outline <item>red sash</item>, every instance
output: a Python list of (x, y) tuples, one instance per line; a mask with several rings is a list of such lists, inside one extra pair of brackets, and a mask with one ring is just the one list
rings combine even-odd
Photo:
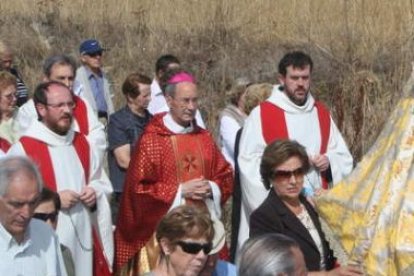
[[(27, 136), (20, 137), (20, 141), (26, 153), (38, 166), (46, 186), (52, 190), (56, 192), (57, 190), (57, 185), (52, 162), (47, 144), (42, 141)], [(76, 132), (73, 141), (73, 145), (81, 162), (82, 166), (84, 170), (86, 183), (90, 182), (89, 181), (90, 161), (90, 152), (89, 145), (84, 135)]]
[(85, 135), (86, 137), (89, 133), (89, 126), (87, 110), (85, 102), (79, 97), (75, 95), (73, 97), (75, 104), (76, 104), (74, 109), (73, 110), (73, 116), (76, 120), (79, 126), (79, 132)]
[[(277, 106), (267, 101), (260, 103), (261, 116), (262, 132), (265, 141), (268, 145), (275, 140), (280, 139), (288, 139), (289, 137), (286, 123), (285, 114), (284, 110)], [(320, 154), (325, 154), (327, 150), (328, 143), (330, 134), (330, 114), (327, 108), (320, 102), (316, 100), (315, 105), (317, 109), (321, 139)], [(328, 187), (328, 183), (325, 178), (323, 173), (322, 176), (322, 187), (326, 190)]]
[[(49, 152), (48, 145), (42, 141), (26, 136), (22, 136), (20, 141), (26, 153), (39, 167), (42, 176), (46, 186), (56, 192), (57, 190), (57, 185), (52, 162)], [(103, 253), (103, 249), (96, 229), (93, 226), (92, 230), (93, 242), (93, 267), (94, 275), (99, 276), (111, 276), (109, 266)], [(86, 183), (89, 183), (90, 161), (90, 147), (84, 135), (80, 133), (76, 132), (73, 141), (73, 145), (81, 162), (84, 171)], [(84, 102), (83, 105), (85, 107)]]
[(0, 138), (0, 148), (4, 153), (8, 153), (7, 152), (11, 146), (11, 145), (6, 139), (2, 138)]

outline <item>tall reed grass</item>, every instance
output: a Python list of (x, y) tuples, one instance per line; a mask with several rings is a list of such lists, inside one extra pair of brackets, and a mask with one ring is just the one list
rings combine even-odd
[[(116, 93), (120, 95), (120, 85), (128, 73), (139, 70), (149, 75), (153, 74), (154, 61), (162, 54), (169, 53), (177, 55), (198, 77), (202, 93), (201, 107), (210, 128), (214, 128), (217, 111), (224, 106), (223, 96), (225, 88), (233, 77), (247, 76), (259, 82), (276, 82), (278, 59), (288, 50), (301, 49), (310, 53), (315, 62), (313, 81), (313, 93), (328, 104), (355, 157), (359, 159), (372, 143), (397, 100), (401, 98), (402, 87), (410, 72), (410, 63), (413, 59), (414, 10), (413, 1), (349, 0), (159, 0), (71, 0), (1, 0), (0, 5), (0, 38), (7, 41), (14, 47), (17, 64), (31, 89), (40, 79), (42, 59), (53, 53), (68, 53), (76, 57), (79, 43), (86, 38), (95, 37), (105, 44), (109, 49), (105, 57), (106, 68), (111, 76)], [(117, 101), (119, 107), (123, 100), (119, 95)]]

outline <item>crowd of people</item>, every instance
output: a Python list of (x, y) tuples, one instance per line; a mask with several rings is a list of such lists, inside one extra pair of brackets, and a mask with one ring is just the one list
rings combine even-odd
[[(277, 84), (254, 83), (247, 78), (237, 78), (227, 93), (228, 104), (218, 116), (218, 135), (212, 135), (204, 124), (198, 104), (199, 94), (197, 80), (174, 55), (163, 55), (156, 61), (153, 80), (141, 72), (134, 72), (126, 76), (121, 88), (126, 104), (117, 111), (113, 103), (114, 92), (103, 69), (104, 48), (96, 39), (87, 39), (79, 45), (79, 68), (72, 57), (63, 54), (47, 57), (44, 62), (42, 82), (37, 85), (30, 98), (21, 76), (13, 66), (13, 54), (10, 46), (0, 41), (0, 243), (0, 275), (222, 275), (363, 275), (363, 262), (348, 265), (339, 263), (322, 228), (316, 207), (318, 198), (347, 177), (353, 169), (353, 158), (327, 107), (313, 97), (310, 91), (313, 63), (310, 56), (300, 51), (289, 52), (279, 62)], [(222, 219), (223, 207), (230, 198), (232, 202), (231, 229), (225, 229)]]

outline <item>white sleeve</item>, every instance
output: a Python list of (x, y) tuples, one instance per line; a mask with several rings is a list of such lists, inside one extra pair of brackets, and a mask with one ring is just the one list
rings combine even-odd
[(239, 164), (240, 181), (242, 197), (242, 208), (245, 210), (247, 217), (264, 201), (268, 193), (263, 184), (260, 173), (260, 166), (261, 160), (266, 144), (262, 135), (260, 112), (260, 106), (254, 109), (246, 120), (242, 131), (239, 148), (238, 164)]
[(17, 132), (17, 137), (20, 138), (26, 131), (30, 126), (33, 120), (37, 120), (38, 116), (35, 109), (33, 100), (29, 100), (29, 101), (19, 108), (14, 124), (14, 130), (16, 134)]
[(330, 136), (326, 155), (329, 159), (332, 176), (334, 185), (340, 181), (352, 171), (353, 167), (353, 158), (340, 132), (331, 117)]
[(84, 101), (86, 106), (88, 119), (89, 133), (87, 137), (86, 137), (90, 145), (93, 146), (93, 149), (96, 153), (101, 163), (102, 162), (107, 148), (107, 139), (105, 131), (104, 125), (99, 121), (97, 116), (88, 102)]
[(235, 141), (237, 132), (240, 128), (240, 127), (236, 120), (228, 116), (224, 116), (221, 118), (220, 125), (220, 133), (221, 137), (222, 145), (226, 150), (226, 152), (230, 154), (231, 158), (234, 159), (234, 155)]

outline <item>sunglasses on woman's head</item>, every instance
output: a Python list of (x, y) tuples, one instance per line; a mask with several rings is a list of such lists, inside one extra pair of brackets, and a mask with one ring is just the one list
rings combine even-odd
[(56, 221), (58, 214), (57, 212), (52, 212), (54, 213), (35, 213), (32, 217), (43, 221), (46, 222), (49, 220), (54, 223)]
[(207, 255), (211, 252), (212, 248), (212, 244), (211, 243), (199, 244), (201, 243), (191, 242), (179, 241), (177, 242), (176, 242), (182, 249), (185, 253), (192, 254), (198, 254), (202, 249), (204, 253), (206, 255)]

